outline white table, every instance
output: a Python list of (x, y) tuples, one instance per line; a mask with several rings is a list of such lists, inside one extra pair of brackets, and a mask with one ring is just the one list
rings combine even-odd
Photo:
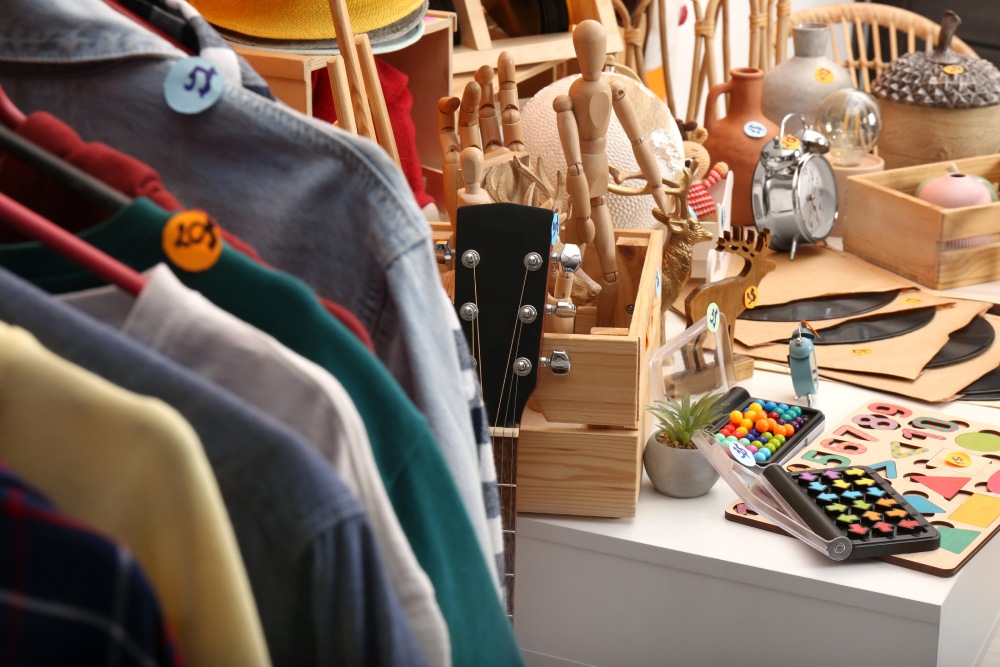
[[(515, 631), (531, 667), (583, 664), (620, 667), (628, 665), (807, 667), (859, 664), (888, 667), (933, 665), (964, 666), (979, 664), (1000, 622), (1000, 537), (993, 540), (954, 577), (941, 578), (877, 561), (836, 563), (796, 540), (725, 520), (722, 513), (736, 495), (720, 480), (706, 497), (682, 500), (659, 495), (645, 478), (634, 519), (597, 519), (519, 515), (517, 529)], [(1000, 424), (1000, 410), (960, 403), (931, 405), (823, 380), (817, 407), (824, 412), (828, 426), (838, 423), (869, 397), (910, 404), (983, 422)], [(794, 403), (789, 376), (759, 371), (744, 386), (753, 394)]]

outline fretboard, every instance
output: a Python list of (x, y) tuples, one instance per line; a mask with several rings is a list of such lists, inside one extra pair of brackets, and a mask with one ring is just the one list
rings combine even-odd
[(490, 431), (498, 480), (505, 562), (505, 586), (508, 616), (513, 622), (514, 598), (516, 507), (517, 442), (519, 433), (517, 428), (490, 427)]

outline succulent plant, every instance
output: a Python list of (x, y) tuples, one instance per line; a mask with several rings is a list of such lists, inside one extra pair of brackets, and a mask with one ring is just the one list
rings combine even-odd
[(656, 401), (646, 408), (658, 419), (659, 429), (657, 440), (666, 445), (678, 448), (691, 449), (697, 448), (691, 440), (695, 431), (710, 428), (725, 415), (725, 409), (721, 403), (723, 393), (704, 394), (695, 400), (689, 395), (685, 395), (679, 399), (673, 398)]

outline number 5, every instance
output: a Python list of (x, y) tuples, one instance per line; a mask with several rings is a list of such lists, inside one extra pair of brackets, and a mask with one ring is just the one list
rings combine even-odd
[(810, 450), (801, 457), (805, 460), (817, 463), (821, 465), (828, 465), (832, 464), (841, 466), (848, 465), (852, 462), (847, 457), (831, 454), (823, 454), (816, 450)]

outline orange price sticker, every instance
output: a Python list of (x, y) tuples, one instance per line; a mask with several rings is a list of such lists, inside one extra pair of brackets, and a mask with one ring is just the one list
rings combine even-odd
[(945, 456), (945, 462), (950, 465), (958, 467), (968, 467), (972, 465), (972, 458), (967, 454), (960, 452), (951, 452)]
[(169, 260), (176, 266), (188, 272), (200, 272), (209, 269), (215, 265), (221, 255), (223, 244), (220, 227), (203, 211), (192, 210), (178, 213), (171, 217), (163, 228), (162, 239), (162, 247)]
[(747, 309), (751, 309), (755, 307), (759, 299), (759, 289), (755, 286), (749, 286), (744, 293), (744, 304)]
[(873, 352), (873, 348), (854, 348), (850, 351), (855, 355), (860, 356), (870, 354)]
[(801, 143), (800, 139), (796, 135), (789, 134), (782, 137), (781, 142), (781, 148), (788, 150), (795, 150), (800, 147)]
[(903, 299), (903, 302), (907, 304), (918, 304), (922, 302), (923, 301), (919, 298), (913, 297), (908, 297)]
[(965, 71), (963, 66), (956, 64), (948, 65), (943, 67), (943, 72), (949, 75), (954, 76), (961, 74)]
[(821, 67), (814, 70), (814, 79), (823, 84), (831, 84), (834, 80), (834, 72), (828, 68)]

